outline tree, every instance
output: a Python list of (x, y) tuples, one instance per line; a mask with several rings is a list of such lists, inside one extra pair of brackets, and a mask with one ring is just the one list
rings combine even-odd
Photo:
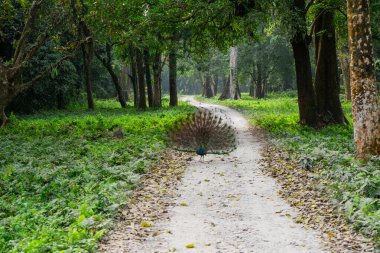
[(118, 99), (120, 104), (122, 108), (126, 107), (126, 100), (121, 87), (118, 75), (115, 72), (112, 63), (112, 54), (113, 46), (112, 44), (107, 42), (104, 49), (105, 57), (103, 57), (99, 51), (94, 53), (98, 59), (103, 65), (106, 68), (110, 75), (114, 84)]
[[(342, 109), (339, 97), (340, 86), (338, 68), (336, 45), (336, 39), (334, 21), (334, 6), (329, 6), (327, 5), (322, 8), (318, 13), (315, 19), (314, 24), (315, 48), (316, 68), (314, 85), (316, 97), (316, 105), (318, 120), (318, 125), (322, 126), (326, 124), (335, 123), (342, 124), (347, 122)], [(326, 5), (324, 0), (320, 0), (316, 3)]]
[(174, 49), (170, 49), (169, 56), (169, 84), (170, 102), (170, 106), (176, 106), (178, 105), (177, 88), (177, 57), (176, 50)]
[(220, 97), (220, 100), (229, 99), (240, 99), (241, 96), (238, 84), (238, 65), (237, 67), (238, 48), (235, 46), (230, 48), (230, 66), (228, 78), (227, 82), (225, 85), (223, 92)]
[(161, 94), (162, 90), (161, 85), (162, 87), (162, 81), (161, 74), (163, 65), (161, 61), (161, 52), (157, 50), (154, 55), (153, 64), (153, 77), (154, 81), (153, 92), (153, 107), (161, 107), (162, 105), (162, 96)]
[(151, 77), (150, 58), (149, 50), (145, 48), (144, 53), (144, 64), (146, 77), (146, 81), (148, 96), (148, 101), (149, 107), (152, 107), (153, 105), (153, 90)]
[[(67, 12), (65, 6), (58, 3), (47, 1), (41, 1), (33, 0), (25, 18), (23, 29), (15, 44), (15, 49), (12, 54), (10, 62), (0, 59), (0, 113), (1, 127), (5, 126), (7, 122), (7, 117), (5, 113), (6, 107), (21, 93), (31, 87), (45, 76), (50, 73), (52, 69), (73, 56), (69, 50), (61, 58), (54, 62), (46, 65), (29, 79), (24, 79), (23, 74), (25, 70), (42, 46), (57, 33)], [(62, 50), (71, 49), (76, 49), (80, 42), (70, 43), (72, 45)], [(41, 17), (43, 13), (45, 14), (42, 21)], [(41, 26), (45, 28), (40, 31)]]
[(347, 6), (348, 22), (349, 44), (351, 60), (350, 69), (352, 104), (352, 110), (354, 126), (354, 135), (356, 147), (356, 155), (360, 158), (365, 158), (371, 155), (380, 155), (380, 118), (379, 103), (377, 94), (374, 59), (374, 54), (372, 40), (370, 18), (370, 11), (369, 0), (347, 0)]
[(145, 82), (145, 76), (144, 78), (145, 72), (143, 62), (144, 61), (143, 57), (143, 53), (141, 49), (136, 49), (136, 65), (137, 69), (138, 89), (138, 97), (139, 95), (138, 103), (138, 107), (142, 109), (146, 109), (147, 108), (146, 101)]
[(95, 110), (95, 104), (93, 98), (93, 78), (91, 65), (93, 60), (94, 54), (94, 46), (93, 35), (86, 22), (85, 21), (84, 16), (86, 13), (87, 8), (84, 5), (83, 0), (82, 0), (78, 4), (77, 0), (71, 0), (71, 5), (75, 22), (77, 27), (77, 31), (79, 40), (85, 40), (86, 42), (81, 44), (81, 50), (82, 48), (84, 70), (85, 82), (87, 97), (88, 108), (91, 110)]

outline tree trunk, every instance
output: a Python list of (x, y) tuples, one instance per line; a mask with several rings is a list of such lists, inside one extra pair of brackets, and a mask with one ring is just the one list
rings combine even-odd
[(106, 43), (106, 58), (102, 58), (99, 54), (95, 54), (99, 60), (107, 70), (109, 73), (114, 84), (118, 99), (122, 108), (126, 108), (126, 103), (122, 88), (121, 87), (119, 79), (113, 68), (112, 63), (112, 45), (108, 43)]
[(261, 64), (258, 63), (256, 64), (257, 68), (257, 74), (256, 91), (256, 98), (261, 99), (264, 97), (263, 94), (264, 89), (263, 84), (263, 73)]
[(149, 52), (146, 48), (144, 51), (144, 62), (145, 68), (146, 80), (148, 96), (148, 101), (149, 107), (152, 107), (153, 105), (153, 90), (151, 77), (150, 64), (150, 57)]
[(3, 128), (6, 126), (8, 119), (5, 113), (5, 105), (0, 105), (0, 120), (1, 124), (0, 127)]
[(162, 106), (161, 97), (162, 99), (161, 92), (161, 85), (162, 81), (161, 76), (161, 53), (157, 52), (156, 53), (154, 57), (153, 70), (154, 81), (153, 94), (153, 106), (156, 107), (160, 107)]
[(339, 92), (340, 88), (337, 57), (334, 21), (334, 11), (324, 10), (324, 12), (318, 16), (314, 31), (315, 37), (316, 59), (315, 86), (318, 124), (323, 125), (334, 123), (341, 124), (346, 123), (347, 121), (344, 115), (339, 97)]
[(138, 107), (142, 109), (146, 109), (147, 108), (146, 101), (145, 82), (145, 80), (144, 75), (145, 75), (143, 63), (143, 55), (140, 49), (137, 49), (136, 54), (137, 76), (138, 74), (139, 100)]
[(236, 47), (231, 47), (230, 52), (230, 66), (228, 80), (221, 95), (219, 99), (221, 100), (228, 99), (240, 99), (241, 96), (240, 91), (238, 85), (238, 78), (237, 73), (238, 75), (237, 64), (238, 48)]
[(218, 92), (218, 89), (219, 79), (218, 75), (215, 75), (213, 79), (214, 92), (214, 96), (216, 96)]
[(253, 79), (252, 82), (249, 88), (249, 96), (254, 97), (255, 97), (255, 87)]
[(312, 73), (309, 50), (308, 46), (309, 44), (307, 34), (305, 11), (305, 0), (294, 0), (294, 10), (293, 10), (296, 15), (303, 15), (299, 18), (301, 18), (303, 23), (301, 28), (299, 27), (291, 41), (295, 63), (296, 71), (297, 90), (298, 96), (298, 103), (300, 118), (300, 123), (313, 127), (315, 127), (317, 122), (316, 113), (316, 106), (315, 97), (312, 79)]
[(351, 101), (351, 97), (350, 78), (350, 71), (349, 67), (350, 63), (348, 56), (344, 54), (343, 53), (340, 57), (340, 61), (342, 72), (342, 77), (345, 94), (345, 102)]
[(374, 60), (374, 54), (371, 31), (369, 0), (347, 0), (347, 6), (348, 22), (349, 44), (351, 58), (350, 65), (351, 90), (352, 100), (352, 109), (354, 128), (354, 136), (356, 147), (356, 155), (360, 158), (366, 158), (371, 155), (380, 155), (380, 117), (379, 104), (376, 83), (376, 78)]
[(120, 84), (122, 91), (123, 96), (125, 99), (125, 101), (129, 101), (129, 80), (130, 82), (128, 75), (128, 68), (127, 66), (123, 64), (121, 70), (119, 74), (119, 78)]
[[(94, 51), (93, 47), (93, 43), (92, 39), (86, 43), (82, 46), (84, 69), (85, 82), (87, 97), (88, 107), (90, 110), (94, 110), (95, 106), (93, 98), (93, 90), (92, 69), (91, 65), (93, 58)], [(91, 36), (91, 34), (87, 28), (86, 24), (82, 25), (82, 29), (84, 29), (84, 35), (87, 36)]]
[(177, 82), (176, 77), (177, 79), (177, 72), (176, 74), (177, 68), (176, 50), (172, 49), (169, 54), (169, 85), (170, 91), (169, 89), (170, 97), (170, 106), (176, 106), (178, 105), (177, 88)]
[(212, 84), (212, 78), (210, 74), (208, 73), (206, 73), (204, 80), (204, 88), (205, 94), (203, 95), (207, 98), (211, 98), (215, 96), (214, 92), (214, 88)]
[(132, 47), (130, 47), (129, 51), (130, 51), (131, 69), (131, 74), (130, 78), (132, 82), (133, 93), (134, 97), (134, 105), (136, 108), (139, 104), (139, 93), (137, 77), (136, 57), (136, 50)]

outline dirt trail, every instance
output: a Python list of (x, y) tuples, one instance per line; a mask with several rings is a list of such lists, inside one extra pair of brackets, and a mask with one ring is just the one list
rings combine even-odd
[[(237, 149), (228, 155), (207, 155), (204, 163), (195, 158), (186, 170), (177, 192), (178, 197), (174, 200), (175, 204), (168, 212), (169, 219), (163, 219), (153, 225), (153, 230), (165, 232), (149, 237), (142, 243), (124, 243), (129, 249), (106, 250), (109, 252), (128, 252), (135, 253), (169, 252), (246, 253), (250, 252), (265, 253), (321, 253), (326, 252), (318, 232), (304, 229), (301, 225), (294, 222), (291, 217), (295, 217), (297, 212), (276, 193), (279, 189), (272, 178), (265, 175), (260, 171), (258, 163), (262, 146), (262, 142), (250, 132), (248, 123), (244, 117), (236, 111), (225, 107), (196, 102), (192, 97), (185, 98), (192, 104), (198, 107), (202, 107), (224, 116), (233, 124), (237, 132)], [(193, 250), (185, 246), (190, 244), (194, 244)]]

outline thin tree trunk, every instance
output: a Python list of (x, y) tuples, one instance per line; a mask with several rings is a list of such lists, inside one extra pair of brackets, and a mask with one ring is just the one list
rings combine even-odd
[(137, 72), (138, 78), (139, 96), (139, 100), (138, 107), (142, 109), (146, 109), (147, 108), (146, 101), (145, 82), (144, 74), (145, 74), (144, 70), (143, 61), (143, 55), (141, 51), (142, 50), (137, 49), (136, 54), (136, 58)]
[[(78, 15), (78, 12), (76, 2), (73, 0), (71, 0), (71, 6), (76, 24), (77, 24), (78, 37), (81, 39), (86, 39), (86, 42), (82, 44), (81, 49), (82, 49), (83, 59), (84, 70), (85, 82), (87, 97), (88, 107), (90, 110), (94, 110), (95, 106), (93, 98), (93, 93), (92, 88), (93, 90), (92, 70), (91, 65), (93, 58), (94, 52), (94, 48), (93, 35), (86, 23), (84, 19)], [(81, 5), (81, 15), (85, 15), (86, 9), (82, 0)]]
[(146, 80), (148, 96), (148, 101), (149, 107), (152, 107), (153, 105), (153, 90), (151, 77), (150, 64), (150, 57), (148, 49), (144, 50), (144, 62), (145, 68)]
[(5, 113), (5, 108), (6, 106), (4, 105), (0, 105), (0, 116), (1, 128), (4, 128), (6, 126), (8, 119)]
[(156, 53), (154, 57), (153, 70), (154, 81), (153, 92), (153, 106), (156, 107), (160, 107), (162, 106), (161, 86), (162, 81), (161, 76), (161, 53), (157, 52)]
[(316, 62), (315, 85), (317, 113), (319, 124), (324, 125), (334, 123), (342, 124), (347, 122), (342, 109), (339, 94), (340, 87), (339, 80), (335, 33), (334, 20), (334, 11), (324, 10), (323, 14), (320, 14), (317, 19), (314, 32), (315, 36)]
[(374, 60), (374, 52), (371, 33), (370, 12), (369, 0), (347, 0), (347, 6), (348, 22), (349, 44), (351, 58), (350, 65), (351, 90), (352, 100), (352, 109), (354, 128), (354, 136), (356, 147), (356, 155), (360, 158), (366, 158), (371, 155), (380, 155), (380, 117), (379, 104), (376, 83), (376, 78)]
[(118, 100), (122, 108), (126, 108), (126, 102), (123, 93), (120, 83), (119, 79), (113, 68), (112, 63), (112, 45), (108, 43), (106, 43), (106, 58), (102, 58), (99, 54), (96, 53), (96, 56), (103, 65), (106, 68), (110, 75), (114, 85), (117, 94)]
[(207, 98), (211, 98), (214, 97), (215, 93), (214, 95), (214, 89), (212, 83), (212, 78), (210, 74), (208, 73), (206, 73), (204, 80), (204, 88), (205, 94), (203, 95)]
[(84, 66), (84, 72), (86, 89), (87, 97), (88, 107), (90, 110), (94, 110), (95, 106), (93, 98), (93, 91), (92, 68), (91, 66), (93, 58), (94, 52), (94, 48), (93, 44), (92, 35), (86, 24), (85, 25), (84, 21), (80, 21), (80, 28), (82, 32), (84, 37), (91, 38), (86, 43), (82, 45), (83, 60)]
[(218, 75), (215, 75), (213, 79), (214, 89), (214, 95), (216, 96), (218, 92), (218, 89), (219, 79)]
[(177, 60), (176, 51), (173, 49), (172, 49), (169, 54), (169, 84), (170, 102), (170, 106), (176, 106), (178, 105), (177, 88), (177, 64)]
[(124, 97), (126, 101), (129, 101), (129, 83), (128, 74), (128, 70), (127, 66), (123, 65), (120, 74), (120, 79), (119, 77), (120, 82), (120, 86), (121, 86)]
[(344, 54), (343, 53), (340, 57), (340, 61), (342, 72), (342, 77), (345, 94), (345, 102), (351, 101), (351, 97), (350, 78), (350, 70), (349, 66), (350, 64), (348, 56)]
[(137, 107), (139, 103), (139, 93), (137, 77), (136, 57), (136, 50), (132, 47), (130, 47), (129, 51), (130, 51), (131, 69), (131, 76), (132, 86), (134, 98), (134, 106)]
[(261, 64), (257, 63), (257, 74), (256, 91), (256, 98), (261, 99), (264, 97), (263, 94), (264, 89), (263, 84), (263, 77), (262, 68)]

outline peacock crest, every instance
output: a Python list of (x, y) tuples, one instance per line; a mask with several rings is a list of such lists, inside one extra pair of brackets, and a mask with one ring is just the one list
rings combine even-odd
[(203, 157), (207, 153), (214, 153), (218, 154), (223, 153), (227, 153), (236, 148), (236, 138), (234, 129), (229, 125), (219, 116), (207, 110), (200, 110), (187, 118), (177, 123), (170, 133), (168, 137), (173, 148), (183, 151), (196, 152)]

